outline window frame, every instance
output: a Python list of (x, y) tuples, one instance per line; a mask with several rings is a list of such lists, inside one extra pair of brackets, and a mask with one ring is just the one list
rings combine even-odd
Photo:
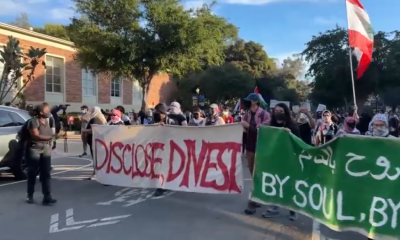
[[(117, 77), (113, 77), (110, 82), (110, 97), (117, 98), (121, 98), (122, 96), (122, 79)], [(115, 96), (116, 91), (117, 92), (115, 88), (116, 85), (118, 85), (118, 94), (119, 92), (118, 96)], [(118, 84), (116, 84), (116, 81), (118, 81)]]
[[(45, 57), (46, 67), (44, 76), (45, 80), (45, 93), (56, 94), (64, 94), (65, 86), (64, 88), (65, 78), (65, 57), (51, 54), (46, 54)], [(58, 59), (62, 61), (60, 68), (60, 76), (59, 74), (60, 79), (60, 83), (54, 83), (54, 66), (53, 62), (54, 59)], [(48, 91), (47, 88), (48, 81), (48, 75), (52, 75), (52, 80), (51, 84), (52, 88), (52, 91)], [(60, 87), (60, 91), (54, 91), (54, 87), (55, 85), (59, 85)], [(48, 57), (52, 57), (52, 63), (50, 66), (49, 64)], [(51, 73), (49, 73), (49, 69), (51, 66)]]
[(7, 110), (0, 109), (0, 114), (5, 113), (11, 120), (13, 125), (9, 126), (4, 126), (0, 125), (0, 129), (5, 128), (14, 127), (18, 127), (22, 125), (17, 125), (16, 123), (10, 114), (11, 111), (7, 111)]
[[(97, 96), (97, 75), (89, 71), (91, 70), (83, 69), (82, 68), (81, 75), (82, 91), (82, 95), (85, 96), (92, 97)], [(93, 89), (92, 94), (87, 94), (86, 92), (89, 88), (84, 84), (87, 84), (88, 80), (91, 80), (93, 83)], [(88, 76), (91, 76), (92, 78), (93, 79), (89, 79)]]

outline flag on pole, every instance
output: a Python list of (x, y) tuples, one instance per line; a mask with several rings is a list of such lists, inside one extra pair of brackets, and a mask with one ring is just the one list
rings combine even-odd
[(258, 96), (260, 100), (260, 104), (263, 109), (268, 109), (268, 105), (265, 101), (261, 94), (259, 92), (258, 86), (256, 86), (254, 90), (254, 94), (255, 92)]
[(363, 6), (359, 0), (346, 0), (346, 6), (348, 26), (348, 30), (349, 46), (354, 48), (354, 53), (358, 60), (357, 79), (359, 79), (365, 72), (370, 64), (372, 60), (373, 43), (374, 39), (373, 31), (370, 19)]

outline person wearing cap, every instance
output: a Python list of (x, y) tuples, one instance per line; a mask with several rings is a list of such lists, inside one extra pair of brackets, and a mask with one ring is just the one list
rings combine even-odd
[(43, 205), (51, 205), (57, 202), (52, 198), (51, 193), (50, 181), (51, 181), (50, 173), (51, 169), (51, 141), (53, 138), (53, 131), (50, 126), (49, 118), (51, 117), (50, 109), (48, 104), (44, 103), (35, 107), (35, 115), (30, 122), (28, 127), (30, 135), (27, 144), (27, 154), (26, 152), (28, 170), (27, 185), (27, 202), (30, 204), (34, 203), (33, 195), (35, 190), (36, 177), (39, 169), (40, 175), (40, 181), (42, 186), (43, 200)]
[(322, 117), (322, 121), (316, 128), (314, 141), (314, 145), (317, 146), (324, 144), (334, 139), (339, 129), (339, 128), (332, 120), (332, 115), (330, 111), (326, 110), (324, 110), (321, 115)]
[[(87, 105), (82, 105), (81, 108), (81, 113), (79, 117), (79, 118), (81, 122), (81, 129), (86, 129), (87, 125), (90, 120), (90, 115), (89, 117), (88, 111), (89, 109)], [(83, 152), (79, 157), (83, 157), (88, 155), (87, 152), (87, 144), (88, 146), (87, 139), (87, 134), (81, 131), (81, 138), (82, 142)]]
[(219, 108), (217, 104), (214, 103), (210, 105), (208, 117), (207, 116), (205, 125), (208, 126), (213, 126), (224, 125), (225, 123), (222, 117), (220, 117), (219, 112)]
[[(269, 125), (271, 117), (269, 113), (260, 106), (261, 104), (259, 96), (255, 93), (251, 93), (245, 98), (243, 102), (244, 108), (249, 111), (243, 115), (241, 123), (247, 133), (244, 140), (246, 147), (246, 156), (248, 163), (248, 167), (251, 174), (253, 176), (255, 156), (258, 131), (258, 127), (265, 125)], [(247, 207), (244, 212), (249, 215), (256, 213), (256, 209), (259, 205), (249, 200)]]
[(189, 120), (188, 126), (205, 126), (206, 121), (205, 118), (204, 118), (200, 108), (196, 107), (196, 109), (195, 107), (192, 114), (193, 116), (193, 118)]

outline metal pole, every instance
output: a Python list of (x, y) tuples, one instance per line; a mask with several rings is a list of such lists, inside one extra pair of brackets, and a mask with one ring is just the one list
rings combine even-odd
[[(355, 91), (354, 76), (353, 68), (352, 63), (352, 53), (350, 45), (349, 36), (348, 37), (349, 59), (351, 73), (352, 89), (353, 95), (353, 99), (355, 107), (356, 108), (357, 108), (356, 97)], [(344, 0), (345, 4), (346, 14), (347, 27), (348, 26), (347, 32), (348, 34), (349, 25), (349, 21), (347, 15), (347, 8), (346, 4), (347, 0)]]

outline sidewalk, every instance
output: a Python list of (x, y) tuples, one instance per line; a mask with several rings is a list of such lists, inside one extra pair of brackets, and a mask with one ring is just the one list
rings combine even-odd
[[(81, 139), (81, 135), (80, 132), (76, 131), (67, 131), (67, 138), (70, 139)], [(64, 131), (61, 131), (59, 135), (59, 139), (64, 139), (65, 133), (64, 135)]]

